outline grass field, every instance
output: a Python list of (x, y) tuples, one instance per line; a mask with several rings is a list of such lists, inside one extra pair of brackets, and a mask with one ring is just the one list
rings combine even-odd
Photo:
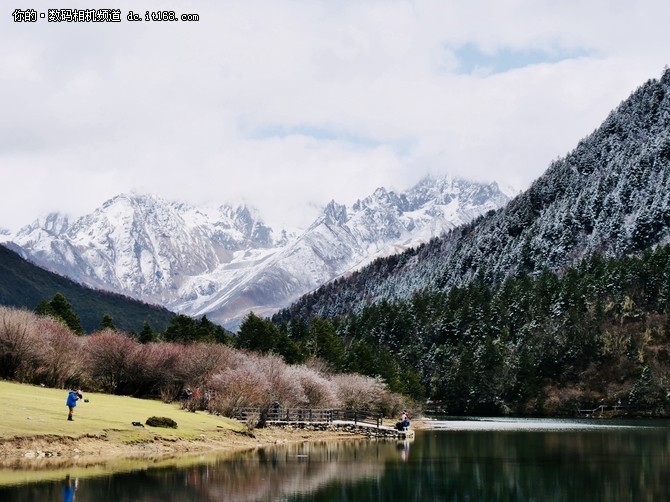
[[(57, 481), (69, 476), (79, 478), (108, 475), (112, 473), (166, 467), (181, 467), (195, 463), (214, 462), (224, 457), (232, 456), (242, 450), (292, 442), (303, 442), (309, 440), (340, 440), (344, 437), (353, 438), (349, 433), (282, 429), (255, 429), (251, 435), (247, 427), (237, 421), (200, 412), (194, 413), (183, 410), (176, 404), (96, 393), (83, 393), (88, 402), (80, 402), (75, 409), (74, 421), (68, 421), (66, 402), (68, 391), (0, 381), (0, 397), (3, 407), (0, 417), (0, 487), (44, 481)], [(178, 429), (133, 426), (132, 422), (145, 422), (149, 416), (163, 416), (177, 421)]]
[[(18, 438), (39, 441), (26, 448), (22, 446), (21, 454), (40, 443), (45, 450), (57, 451), (62, 441), (69, 441), (70, 456), (66, 459), (59, 457), (53, 459), (35, 458), (13, 464), (14, 460), (6, 460), (0, 468), (0, 486), (61, 479), (66, 475), (77, 477), (88, 477), (154, 466), (174, 466), (202, 461), (210, 455), (220, 456), (222, 452), (214, 453), (175, 450), (166, 457), (158, 453), (156, 458), (151, 458), (151, 448), (147, 458), (136, 458), (137, 449), (129, 450), (134, 445), (141, 448), (157, 443), (177, 444), (181, 440), (194, 444), (204, 437), (221, 441), (229, 431), (243, 431), (245, 427), (237, 421), (200, 412), (194, 413), (183, 410), (176, 404), (166, 404), (160, 401), (140, 399), (96, 393), (83, 393), (88, 402), (79, 401), (74, 414), (74, 421), (67, 421), (68, 410), (65, 404), (68, 391), (0, 381), (0, 401), (3, 405), (0, 414), (0, 442), (10, 441), (9, 446)], [(103, 450), (90, 457), (71, 456), (73, 450), (84, 442), (99, 435)], [(163, 416), (177, 421), (178, 429), (133, 426), (132, 422), (145, 422), (149, 416)], [(75, 443), (66, 438), (73, 438)], [(228, 440), (224, 439), (224, 447)]]
[[(242, 430), (242, 425), (233, 420), (200, 412), (194, 413), (181, 409), (175, 404), (166, 404), (160, 401), (140, 399), (96, 393), (83, 393), (88, 402), (79, 401), (74, 414), (74, 421), (67, 421), (67, 408), (65, 404), (68, 391), (0, 381), (0, 401), (2, 405), (0, 416), (0, 439), (8, 439), (16, 437), (57, 436), (78, 437), (89, 434), (94, 435), (116, 430), (120, 441), (143, 441), (158, 436), (168, 439), (195, 439), (206, 433), (223, 429)], [(165, 416), (177, 421), (178, 429), (133, 427), (132, 422), (145, 422), (149, 416)]]

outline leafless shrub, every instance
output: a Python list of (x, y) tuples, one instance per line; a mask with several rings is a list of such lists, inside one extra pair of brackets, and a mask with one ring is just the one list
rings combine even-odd
[(279, 357), (272, 355), (240, 354), (236, 360), (237, 365), (225, 369), (213, 377), (211, 385), (216, 391), (216, 398), (213, 404), (219, 412), (230, 416), (236, 413), (242, 407), (255, 407), (259, 409), (259, 415), (258, 426), (263, 426), (273, 403), (277, 401), (284, 407), (300, 407), (308, 405), (308, 401), (300, 381), (296, 377), (296, 370), (289, 366)]
[(149, 343), (141, 346), (146, 365), (147, 377), (147, 381), (151, 383), (151, 388), (150, 392), (158, 394), (166, 402), (172, 402), (177, 396), (182, 384), (179, 378), (177, 377), (178, 369), (181, 363), (182, 351), (183, 346), (170, 343)]
[(30, 381), (36, 370), (39, 360), (39, 335), (36, 330), (37, 316), (30, 311), (4, 307), (0, 307), (0, 377), (21, 381)]
[(336, 408), (340, 406), (340, 402), (337, 396), (336, 389), (333, 383), (324, 376), (315, 370), (305, 366), (294, 366), (289, 369), (290, 377), (300, 384), (306, 400), (306, 404), (311, 408)]
[(39, 365), (36, 379), (48, 386), (62, 388), (67, 386), (80, 384), (83, 376), (83, 339), (78, 336), (63, 323), (49, 317), (38, 317), (35, 323), (35, 328), (39, 334), (40, 339), (39, 350)]
[(171, 386), (175, 379), (175, 374), (180, 361), (180, 350), (172, 344), (150, 343), (152, 344), (135, 344), (133, 348), (129, 353), (126, 367), (124, 371), (125, 377), (122, 392), (139, 396), (160, 394), (162, 390)]
[(110, 330), (104, 330), (93, 334), (87, 338), (85, 364), (88, 376), (105, 391), (113, 393), (119, 393), (130, 376), (130, 371), (134, 366), (132, 362), (135, 357), (135, 352), (139, 344), (122, 333)]
[(258, 358), (257, 366), (269, 383), (269, 393), (265, 396), (265, 400), (260, 405), (263, 410), (269, 410), (270, 406), (277, 400), (284, 407), (303, 407), (309, 404), (300, 380), (296, 377), (296, 373), (293, 367), (286, 364), (280, 357), (273, 355), (263, 356)]
[(245, 424), (246, 431), (251, 437), (255, 437), (252, 433), (260, 421), (260, 414), (256, 413), (248, 414)]
[(267, 356), (233, 351), (228, 367), (222, 369), (214, 375), (210, 381), (210, 385), (217, 393), (211, 407), (224, 415), (233, 416), (242, 408), (259, 408), (259, 423), (261, 427), (274, 402), (279, 402), (282, 408), (320, 408), (343, 407), (361, 410), (381, 411), (390, 416), (396, 416), (404, 405), (401, 396), (391, 393), (381, 380), (354, 374), (332, 375), (328, 377), (314, 368), (303, 366), (288, 366), (278, 357), (271, 355)]
[(415, 410), (415, 414), (419, 409), (418, 403), (412, 402), (407, 402), (406, 398), (398, 394), (386, 390), (382, 394), (377, 404), (378, 406), (377, 410), (387, 417), (399, 417), (403, 409), (410, 409)]
[(244, 357), (236, 359), (234, 365), (224, 368), (210, 379), (210, 386), (216, 394), (211, 406), (217, 411), (228, 416), (233, 416), (240, 408), (249, 407), (258, 407), (267, 398), (263, 397), (270, 393), (270, 385), (262, 373), (257, 370), (257, 359), (246, 354), (238, 353)]
[[(202, 410), (211, 410), (210, 405), (214, 393), (211, 384), (212, 376), (232, 363), (236, 357), (236, 352), (225, 345), (205, 343), (196, 343), (185, 345), (175, 345), (179, 351), (178, 363), (171, 386), (173, 392), (172, 399), (178, 397), (188, 387), (194, 389), (191, 396), (182, 402), (183, 407), (191, 411)], [(163, 390), (161, 394), (165, 395), (167, 391)]]
[(195, 388), (206, 386), (207, 382), (217, 369), (227, 365), (234, 357), (233, 350), (226, 346), (219, 344), (195, 343), (181, 346), (179, 366), (177, 372), (183, 383)]
[(388, 396), (385, 384), (379, 378), (373, 378), (356, 374), (341, 374), (332, 376), (332, 381), (336, 388), (338, 397), (344, 407), (361, 410), (379, 410), (384, 400), (385, 396)]
[(329, 378), (333, 373), (331, 365), (322, 359), (314, 357), (312, 357), (307, 360), (303, 366), (325, 377), (325, 378)]

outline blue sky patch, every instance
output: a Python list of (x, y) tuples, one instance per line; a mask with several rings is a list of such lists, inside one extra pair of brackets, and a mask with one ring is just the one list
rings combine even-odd
[(486, 54), (473, 44), (465, 44), (453, 52), (460, 64), (457, 72), (463, 74), (481, 73), (488, 74), (502, 73), (536, 64), (549, 63), (555, 63), (565, 60), (587, 56), (588, 52), (584, 50), (574, 50), (554, 49), (550, 51), (540, 50), (516, 50), (504, 47), (493, 54)]
[(297, 125), (295, 126), (270, 126), (257, 129), (251, 136), (256, 139), (263, 139), (275, 137), (282, 138), (295, 135), (309, 137), (325, 141), (342, 141), (366, 147), (373, 147), (378, 146), (378, 142), (368, 138), (350, 132), (310, 125)]
[(283, 138), (296, 135), (308, 137), (324, 141), (339, 141), (347, 143), (355, 147), (366, 149), (376, 148), (382, 145), (389, 146), (399, 155), (407, 155), (416, 142), (409, 139), (387, 143), (347, 131), (311, 125), (297, 125), (288, 127), (282, 126), (272, 126), (261, 128), (254, 130), (250, 137), (254, 139)]

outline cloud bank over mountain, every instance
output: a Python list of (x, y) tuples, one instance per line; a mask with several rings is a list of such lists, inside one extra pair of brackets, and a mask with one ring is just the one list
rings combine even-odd
[[(457, 2), (310, 2), (278, 1), (169, 3), (148, 0), (141, 9), (198, 13), (199, 22), (126, 22), (125, 15), (137, 4), (121, 0), (122, 23), (13, 23), (10, 15), (3, 17), (0, 42), (15, 49), (0, 54), (0, 172), (13, 188), (0, 199), (1, 226), (14, 230), (37, 216), (59, 209), (76, 216), (88, 213), (113, 196), (131, 191), (154, 192), (197, 205), (235, 200), (260, 208), (272, 226), (308, 225), (332, 197), (348, 205), (382, 185), (405, 191), (427, 173), (447, 173), (526, 188), (551, 160), (563, 155), (581, 138), (591, 132), (634, 86), (667, 65), (669, 3), (519, 1), (511, 5), (493, 1)], [(54, 6), (39, 0), (30, 6), (40, 11)], [(72, 1), (70, 8), (91, 8), (90, 2)]]

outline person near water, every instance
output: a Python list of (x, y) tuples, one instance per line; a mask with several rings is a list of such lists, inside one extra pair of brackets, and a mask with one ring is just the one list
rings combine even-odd
[(403, 412), (401, 416), (401, 420), (403, 427), (404, 430), (408, 430), (410, 425), (409, 414), (409, 412), (405, 409)]
[(77, 401), (82, 398), (82, 394), (80, 390), (71, 389), (68, 394), (66, 405), (69, 411), (67, 420), (73, 421), (73, 415), (74, 409), (77, 405)]
[(400, 431), (405, 431), (409, 429), (410, 423), (409, 416), (409, 412), (405, 409), (404, 409), (401, 415), (400, 421), (396, 423), (396, 429)]

